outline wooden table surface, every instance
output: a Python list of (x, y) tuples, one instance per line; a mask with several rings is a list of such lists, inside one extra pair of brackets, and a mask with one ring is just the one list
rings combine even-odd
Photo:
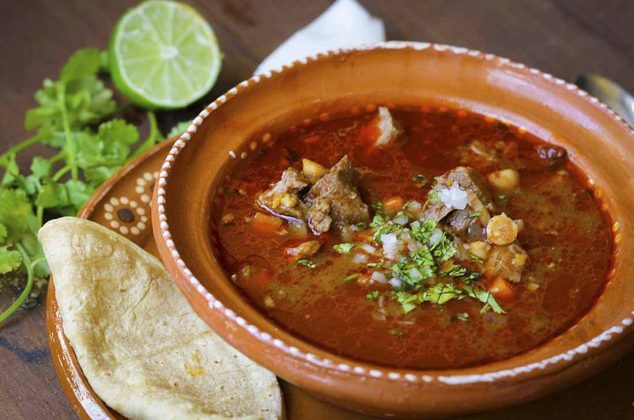
[[(504, 56), (572, 81), (578, 73), (600, 73), (634, 92), (634, 1), (630, 0), (471, 0), (396, 0), (390, 1), (360, 0), (372, 13), (385, 21), (388, 39), (430, 41), (478, 49)], [(83, 0), (0, 0), (0, 128), (0, 152), (28, 135), (23, 128), (24, 112), (34, 105), (33, 94), (45, 77), (56, 76), (60, 67), (74, 50), (87, 46), (103, 48), (118, 17), (135, 2), (124, 0), (95, 1)], [(219, 82), (205, 100), (177, 114), (159, 114), (161, 126), (166, 130), (174, 121), (190, 118), (206, 103), (250, 75), (258, 63), (274, 48), (295, 31), (309, 22), (328, 6), (329, 0), (310, 1), (230, 0), (220, 1), (199, 0), (190, 2), (212, 23), (225, 57)], [(41, 306), (20, 313), (0, 328), (0, 419), (75, 418), (59, 385), (49, 357), (45, 327), (45, 307)], [(617, 419), (634, 418), (634, 353), (596, 377), (545, 399), (495, 414), (494, 418), (552, 418)], [(9, 295), (0, 296), (0, 308), (8, 305)], [(490, 414), (472, 418), (492, 418)]]

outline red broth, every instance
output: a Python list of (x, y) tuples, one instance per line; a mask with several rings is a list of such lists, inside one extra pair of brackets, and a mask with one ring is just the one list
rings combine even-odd
[[(445, 369), (477, 365), (510, 357), (535, 347), (566, 329), (589, 309), (604, 287), (611, 262), (612, 238), (607, 215), (601, 211), (582, 172), (569, 161), (551, 168), (538, 153), (539, 146), (547, 148), (547, 144), (529, 133), (490, 118), (461, 110), (430, 107), (404, 107), (390, 110), (404, 131), (397, 141), (382, 149), (372, 148), (373, 130), (369, 127), (374, 113), (340, 116), (289, 129), (270, 142), (262, 152), (235, 168), (220, 187), (214, 204), (214, 234), (219, 244), (218, 256), (226, 272), (249, 300), (284, 329), (336, 354), (396, 368)], [(421, 188), (412, 178), (419, 173), (430, 179), (457, 166), (470, 166), (484, 174), (503, 168), (514, 168), (520, 173), (521, 188), (505, 196), (496, 196), (496, 205), (514, 219), (523, 219), (525, 227), (517, 238), (530, 257), (519, 284), (512, 284), (514, 298), (500, 301), (506, 313), (480, 313), (481, 303), (470, 299), (451, 301), (442, 305), (424, 304), (407, 314), (391, 309), (385, 319), (376, 319), (377, 302), (365, 298), (370, 289), (342, 279), (359, 268), (351, 267), (350, 258), (332, 251), (332, 246), (342, 241), (332, 231), (320, 236), (321, 249), (311, 260), (318, 265), (313, 269), (299, 265), (288, 257), (285, 250), (306, 240), (285, 229), (268, 233), (255, 229), (251, 221), (258, 208), (255, 197), (279, 179), (281, 173), (289, 166), (301, 168), (301, 158), (308, 158), (329, 168), (346, 153), (360, 174), (359, 187), (364, 201), (369, 204), (397, 195), (407, 200), (424, 201), (429, 186)], [(228, 224), (220, 222), (228, 213), (234, 219)], [(384, 305), (397, 305), (387, 300)]]

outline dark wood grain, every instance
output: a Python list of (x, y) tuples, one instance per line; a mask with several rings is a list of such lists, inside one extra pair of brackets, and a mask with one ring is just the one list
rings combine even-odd
[[(375, 15), (384, 19), (389, 39), (433, 41), (478, 49), (504, 56), (570, 80), (582, 72), (600, 73), (634, 92), (634, 0), (553, 0), (527, 1), (492, 0), (427, 0), (364, 0), (363, 4)], [(80, 0), (0, 0), (0, 128), (0, 151), (27, 136), (22, 124), (25, 111), (34, 105), (33, 94), (44, 78), (55, 76), (66, 59), (75, 49), (88, 46), (103, 48), (118, 17), (135, 2), (123, 0), (96, 1)], [(208, 96), (187, 110), (159, 115), (162, 128), (166, 130), (176, 121), (192, 117), (206, 103), (249, 75), (260, 61), (281, 42), (324, 10), (331, 1), (326, 0), (312, 1), (232, 0), (220, 1), (196, 0), (191, 2), (213, 25), (225, 57), (219, 82)], [(44, 317), (44, 307), (40, 306), (18, 315), (0, 329), (0, 418), (17, 419), (73, 418), (73, 414), (58, 384), (48, 353)], [(537, 402), (473, 418), (555, 418), (616, 419), (634, 418), (634, 354), (590, 380)], [(0, 308), (8, 303), (9, 295), (0, 296)]]

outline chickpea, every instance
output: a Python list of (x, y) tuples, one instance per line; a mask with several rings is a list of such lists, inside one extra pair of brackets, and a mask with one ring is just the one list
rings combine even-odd
[(496, 171), (489, 174), (487, 178), (490, 184), (496, 189), (500, 191), (509, 191), (518, 187), (520, 181), (519, 174), (516, 170), (512, 169), (504, 169), (502, 170)]
[(514, 221), (504, 213), (493, 217), (489, 221), (486, 228), (487, 238), (491, 243), (498, 245), (506, 245), (512, 243), (516, 239), (518, 232), (518, 228)]
[(311, 182), (315, 182), (328, 172), (328, 169), (318, 163), (308, 159), (302, 159), (302, 172), (309, 178)]

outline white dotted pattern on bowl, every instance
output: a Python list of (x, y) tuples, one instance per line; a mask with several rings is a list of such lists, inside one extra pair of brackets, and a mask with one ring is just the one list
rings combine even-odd
[[(151, 187), (159, 176), (159, 172), (144, 172), (135, 181), (134, 195), (116, 197), (112, 197), (103, 206), (105, 218), (109, 227), (117, 231), (122, 235), (127, 236), (131, 235), (135, 236), (139, 235), (150, 226), (149, 219), (152, 192)], [(123, 209), (128, 209), (133, 215), (133, 224), (125, 222), (119, 217), (118, 212)]]
[[(186, 131), (173, 146), (164, 162), (159, 175), (158, 183), (162, 188), (157, 192), (158, 212), (160, 223), (160, 231), (170, 252), (186, 278), (208, 303), (209, 308), (219, 312), (258, 339), (265, 342), (269, 342), (286, 353), (309, 363), (323, 367), (372, 378), (387, 378), (394, 381), (421, 382), (430, 383), (435, 381), (451, 385), (458, 385), (493, 381), (497, 379), (512, 377), (527, 373), (566, 361), (571, 361), (576, 357), (588, 352), (590, 348), (596, 348), (609, 341), (615, 336), (623, 333), (633, 322), (634, 310), (630, 311), (630, 316), (585, 343), (563, 353), (523, 366), (478, 374), (438, 375), (426, 374), (418, 375), (387, 370), (377, 367), (369, 369), (363, 366), (344, 363), (335, 364), (328, 359), (323, 359), (310, 353), (305, 353), (249, 323), (227, 308), (208, 291), (189, 270), (176, 249), (172, 240), (165, 210), (165, 187), (173, 162), (207, 116), (221, 105), (252, 85), (259, 83), (263, 79), (274, 77), (286, 69), (301, 65), (333, 55), (359, 50), (386, 49), (399, 49), (432, 50), (457, 55), (465, 55), (479, 60), (496, 61), (498, 65), (519, 69), (526, 69), (525, 65), (504, 58), (474, 50), (446, 45), (422, 43), (393, 41), (351, 49), (343, 49), (317, 54), (245, 80), (214, 101), (196, 117)], [(627, 127), (634, 136), (634, 131), (611, 109), (575, 85), (535, 69), (529, 69), (530, 73), (575, 93), (581, 97), (607, 111), (614, 120)], [(228, 155), (233, 159), (246, 158), (248, 151), (238, 152), (231, 150)], [(266, 133), (261, 142), (266, 143), (268, 139)], [(618, 230), (618, 224), (614, 223), (613, 230)]]

